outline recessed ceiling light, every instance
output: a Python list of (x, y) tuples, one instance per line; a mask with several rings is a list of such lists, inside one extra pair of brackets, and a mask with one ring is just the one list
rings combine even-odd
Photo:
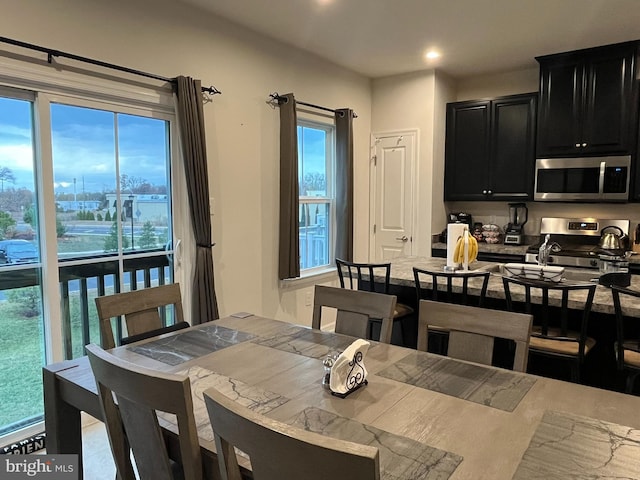
[(432, 50), (430, 51), (428, 51), (425, 56), (427, 59), (432, 60), (440, 57), (440, 53), (436, 51)]

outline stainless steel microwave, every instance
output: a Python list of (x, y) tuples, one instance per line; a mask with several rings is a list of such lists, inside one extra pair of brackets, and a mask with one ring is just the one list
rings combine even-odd
[(620, 156), (573, 158), (536, 159), (534, 201), (628, 201), (629, 197), (630, 167), (631, 156)]

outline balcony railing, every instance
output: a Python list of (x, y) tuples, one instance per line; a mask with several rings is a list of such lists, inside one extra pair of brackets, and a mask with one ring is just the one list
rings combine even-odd
[[(93, 342), (99, 343), (99, 328), (94, 301), (95, 297), (120, 292), (122, 284), (130, 290), (135, 290), (172, 282), (173, 276), (172, 269), (167, 256), (163, 253), (158, 255), (134, 258), (125, 258), (123, 262), (124, 277), (121, 282), (117, 259), (92, 259), (84, 263), (62, 261), (59, 267), (63, 348), (66, 360), (82, 355), (84, 345)], [(18, 288), (36, 286), (40, 284), (38, 267), (3, 272), (0, 276), (0, 291)], [(116, 322), (116, 341), (119, 345), (122, 336), (121, 322)], [(162, 311), (165, 326), (168, 319), (166, 313)]]

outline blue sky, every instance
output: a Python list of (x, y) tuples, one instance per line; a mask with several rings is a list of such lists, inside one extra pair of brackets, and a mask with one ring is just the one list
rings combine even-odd
[(314, 173), (318, 172), (326, 174), (326, 167), (325, 162), (326, 154), (325, 150), (326, 144), (326, 134), (324, 130), (307, 127), (304, 130), (304, 135), (302, 139), (300, 135), (301, 128), (298, 129), (299, 135), (298, 141), (300, 145), (304, 138), (304, 143), (301, 156), (300, 161), (304, 160), (304, 168), (298, 173), (302, 176), (307, 173)]
[[(166, 123), (160, 120), (93, 109), (52, 103), (51, 111), (54, 187), (56, 193), (74, 193), (74, 178), (75, 182), (75, 193), (90, 192), (116, 191), (116, 136), (117, 132), (120, 173), (141, 178), (154, 185), (166, 185)], [(16, 179), (13, 187), (34, 190), (34, 175), (30, 101), (0, 98), (0, 167), (9, 167)], [(325, 133), (322, 129), (305, 128), (303, 159), (306, 167), (299, 173), (320, 172), (325, 173)]]
[[(120, 173), (142, 178), (153, 185), (166, 185), (166, 125), (164, 121), (79, 107), (51, 104), (52, 139), (55, 193), (74, 193), (73, 179), (76, 178), (76, 192), (81, 193), (83, 186), (86, 192), (114, 191), (116, 184), (116, 127), (117, 131), (120, 166)], [(16, 178), (15, 187), (33, 189), (33, 151), (29, 102), (0, 98), (0, 167), (9, 167)]]

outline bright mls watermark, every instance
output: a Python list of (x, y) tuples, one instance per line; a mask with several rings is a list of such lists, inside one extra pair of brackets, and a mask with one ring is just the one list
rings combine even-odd
[(78, 465), (78, 455), (72, 454), (66, 454), (64, 455), (0, 455), (0, 480), (25, 480), (34, 479), (63, 480), (78, 480), (79, 476)]

